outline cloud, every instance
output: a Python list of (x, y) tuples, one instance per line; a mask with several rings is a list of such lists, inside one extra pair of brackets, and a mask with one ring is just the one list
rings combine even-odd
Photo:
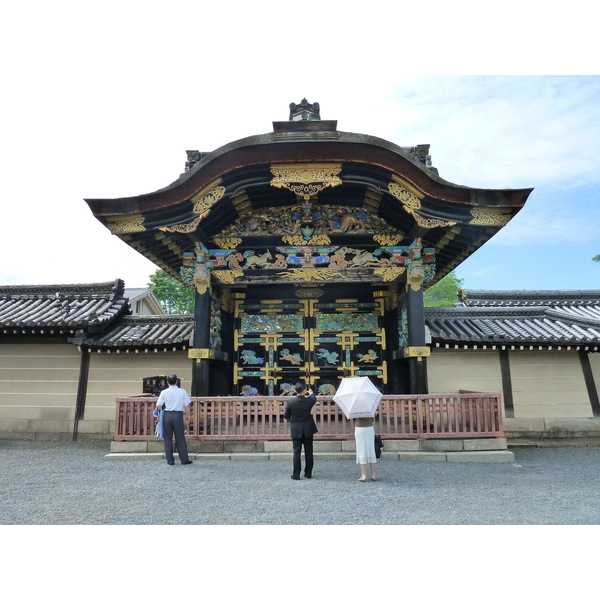
[(600, 182), (600, 174), (595, 159), (600, 149), (600, 77), (589, 77), (493, 76), (489, 77), (433, 77), (417, 81), (413, 88), (398, 90), (397, 101), (410, 109), (413, 120), (394, 131), (394, 138), (403, 135), (420, 143), (430, 143), (434, 166), (438, 167), (442, 177), (454, 183), (476, 187), (533, 187), (541, 182), (551, 182), (566, 185), (570, 182)]

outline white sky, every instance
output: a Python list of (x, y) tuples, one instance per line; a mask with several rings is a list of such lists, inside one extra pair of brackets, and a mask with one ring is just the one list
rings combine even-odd
[(1, 92), (0, 182), (1, 188), (0, 285), (87, 283), (124, 279), (128, 287), (144, 286), (157, 267), (112, 235), (92, 215), (83, 198), (109, 198), (144, 194), (167, 186), (183, 172), (187, 149), (210, 151), (245, 136), (269, 132), (273, 121), (288, 120), (290, 102), (320, 102), (322, 119), (337, 119), (339, 130), (374, 135), (404, 146), (426, 143), (441, 177), (455, 184), (487, 188), (535, 187), (524, 210), (502, 231), (457, 270), (465, 288), (478, 289), (600, 289), (600, 264), (590, 261), (600, 250), (597, 231), (600, 215), (600, 77), (595, 76), (594, 20), (580, 17), (588, 3), (570, 2), (573, 16), (544, 17), (536, 2), (506, 2), (497, 5), (478, 2), (326, 2), (316, 3), (254, 2), (41, 2), (8, 3), (0, 12)]

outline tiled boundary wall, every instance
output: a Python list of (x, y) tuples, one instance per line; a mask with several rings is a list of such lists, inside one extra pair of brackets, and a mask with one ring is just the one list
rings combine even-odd
[[(72, 439), (81, 361), (81, 355), (76, 345), (64, 344), (0, 344), (0, 439)], [(594, 416), (577, 351), (535, 351), (515, 349), (508, 352), (513, 399), (513, 416), (504, 414), (504, 427), (506, 438), (541, 438), (600, 437), (600, 418)], [(143, 377), (174, 372), (182, 377), (182, 386), (190, 393), (191, 365), (185, 351), (162, 353), (91, 353), (84, 419), (78, 422), (77, 439), (113, 439), (116, 397), (141, 393)], [(498, 350), (433, 349), (428, 362), (429, 392), (433, 394), (472, 390), (503, 393), (501, 364)], [(589, 353), (589, 360), (595, 388), (600, 395), (600, 354)]]

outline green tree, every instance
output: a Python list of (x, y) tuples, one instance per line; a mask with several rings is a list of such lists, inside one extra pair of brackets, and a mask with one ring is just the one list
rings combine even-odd
[(189, 288), (160, 268), (154, 274), (150, 275), (149, 289), (153, 292), (163, 309), (168, 314), (190, 314), (194, 312), (195, 294), (194, 290)]
[(598, 255), (594, 257), (593, 256), (592, 260), (598, 262), (600, 262), (600, 255)]
[(458, 300), (458, 292), (462, 285), (464, 279), (458, 279), (455, 271), (451, 271), (450, 273), (424, 292), (424, 306), (429, 307), (452, 307)]

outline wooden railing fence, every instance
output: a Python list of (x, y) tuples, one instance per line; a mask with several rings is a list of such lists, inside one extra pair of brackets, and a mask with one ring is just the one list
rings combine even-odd
[[(489, 438), (504, 437), (500, 394), (474, 392), (446, 395), (384, 395), (376, 415), (375, 430), (385, 439), (414, 439)], [(288, 422), (283, 418), (287, 397), (192, 397), (190, 422), (186, 431), (186, 438), (193, 440), (290, 440)], [(157, 420), (153, 415), (157, 397), (137, 396), (117, 399), (114, 440), (156, 440), (155, 428)], [(353, 426), (329, 395), (319, 397), (313, 412), (319, 431), (314, 440), (348, 439), (353, 437)]]

